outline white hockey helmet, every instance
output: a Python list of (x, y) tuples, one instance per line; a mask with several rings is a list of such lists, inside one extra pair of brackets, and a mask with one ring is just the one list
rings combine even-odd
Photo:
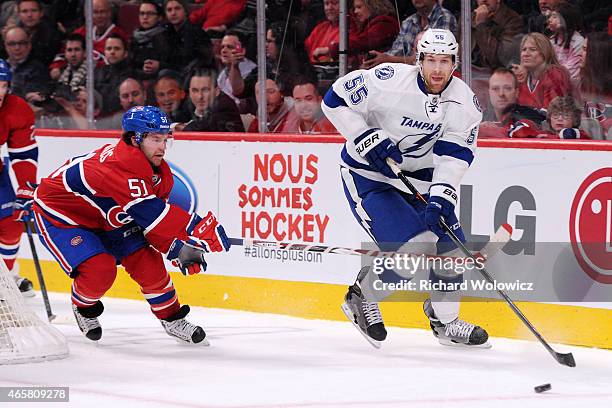
[(459, 47), (455, 37), (451, 31), (444, 29), (427, 29), (417, 44), (417, 64), (420, 64), (426, 53), (433, 54), (451, 55), (456, 67), (458, 63), (458, 51)]

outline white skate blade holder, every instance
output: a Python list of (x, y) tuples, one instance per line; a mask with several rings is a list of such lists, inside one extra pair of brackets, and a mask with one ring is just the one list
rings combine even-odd
[(173, 339), (180, 345), (187, 347), (208, 347), (211, 345), (205, 337), (201, 342), (197, 343), (193, 343), (189, 342), (176, 338)]
[(445, 346), (463, 349), (488, 349), (493, 348), (491, 344), (488, 340), (484, 343), (479, 345), (465, 345), (467, 344), (453, 342), (447, 339), (438, 338), (440, 344)]
[(359, 326), (355, 321), (355, 318), (348, 305), (344, 301), (340, 307), (347, 318), (352, 324), (370, 344), (377, 349), (381, 349), (381, 342), (371, 338), (367, 334), (363, 332)]

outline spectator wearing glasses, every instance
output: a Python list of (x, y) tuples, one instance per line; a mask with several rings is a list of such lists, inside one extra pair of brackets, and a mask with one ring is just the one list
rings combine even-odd
[(154, 0), (143, 0), (139, 7), (139, 27), (133, 31), (131, 46), (131, 59), (133, 67), (135, 68), (137, 77), (142, 80), (154, 79), (162, 68), (161, 61), (166, 61), (168, 58), (166, 54), (169, 47), (165, 42), (162, 34), (165, 29), (161, 23), (163, 16), (163, 10), (160, 4)]
[(550, 102), (547, 112), (547, 118), (544, 126), (544, 130), (540, 130), (537, 125), (528, 120), (521, 120), (513, 124), (509, 131), (509, 136), (515, 138), (529, 138), (552, 139), (590, 139), (590, 137), (584, 130), (580, 129), (581, 115), (582, 112), (573, 97), (569, 96), (558, 96)]
[(13, 73), (11, 84), (11, 93), (23, 98), (30, 103), (40, 102), (45, 100), (50, 91), (50, 80), (46, 66), (42, 62), (35, 59), (31, 54), (32, 45), (26, 32), (23, 28), (15, 26), (7, 30), (4, 39), (4, 44), (7, 55), (7, 61), (10, 66)]

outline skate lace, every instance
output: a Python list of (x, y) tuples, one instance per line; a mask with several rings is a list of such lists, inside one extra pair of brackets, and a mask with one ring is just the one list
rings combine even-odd
[(377, 302), (363, 302), (364, 314), (368, 323), (368, 326), (383, 322), (382, 318)]
[(458, 319), (450, 323), (445, 326), (445, 334), (449, 337), (453, 336), (455, 337), (467, 339), (471, 333), (475, 326), (467, 322)]
[(77, 312), (76, 314), (79, 327), (85, 332), (89, 332), (89, 331), (97, 328), (101, 326), (100, 325), (99, 322), (97, 318), (88, 318), (83, 316), (79, 313)]
[(191, 337), (194, 332), (198, 327), (184, 319), (179, 319), (172, 322), (164, 322), (164, 327), (168, 333), (175, 336), (187, 341), (191, 341)]

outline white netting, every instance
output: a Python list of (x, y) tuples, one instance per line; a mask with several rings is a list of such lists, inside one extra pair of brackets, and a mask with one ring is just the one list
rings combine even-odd
[(26, 306), (12, 274), (8, 270), (3, 260), (0, 259), (0, 364), (11, 364), (41, 361), (64, 358), (68, 356), (68, 348), (66, 340), (60, 331), (41, 320), (30, 310)]

